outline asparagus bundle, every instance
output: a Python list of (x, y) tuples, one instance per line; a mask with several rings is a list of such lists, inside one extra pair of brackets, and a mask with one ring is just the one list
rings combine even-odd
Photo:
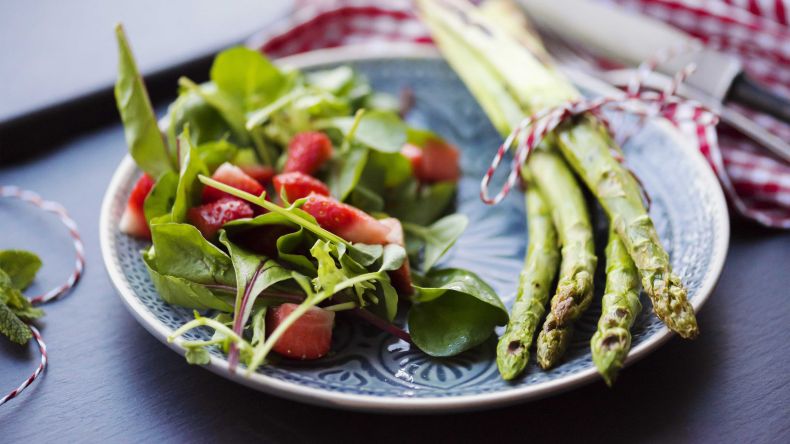
[(607, 384), (611, 386), (629, 351), (631, 342), (630, 328), (642, 308), (639, 298), (637, 269), (616, 232), (610, 227), (609, 238), (606, 250), (606, 272), (607, 276), (605, 293), (602, 300), (602, 312), (598, 324), (596, 332), (593, 336), (590, 343), (593, 361)]
[[(436, 41), (451, 65), (460, 75), (500, 131), (515, 124), (511, 116), (513, 103), (527, 115), (580, 97), (579, 92), (551, 66), (546, 64), (547, 57), (533, 36), (526, 33), (515, 39), (498, 22), (489, 19), (471, 4), (461, 0), (417, 0), (420, 10)], [(677, 275), (672, 272), (668, 254), (661, 245), (655, 228), (642, 202), (640, 190), (630, 174), (612, 155), (610, 149), (618, 149), (604, 128), (590, 115), (562, 126), (557, 133), (558, 146), (568, 163), (598, 199), (640, 273), (643, 287), (651, 299), (656, 314), (670, 328), (686, 338), (695, 338), (699, 332), (693, 310), (686, 297), (686, 290)], [(531, 41), (532, 45), (524, 45), (523, 41)], [(490, 91), (500, 91), (494, 96)]]
[(520, 276), (517, 296), (512, 308), (509, 322), (504, 333), (500, 338), (497, 347), (497, 363), (501, 376), (507, 380), (513, 379), (521, 373), (528, 362), (530, 346), (536, 329), (545, 312), (545, 306), (549, 297), (549, 292), (559, 265), (559, 256), (557, 242), (557, 234), (551, 219), (550, 207), (539, 192), (535, 183), (530, 181), (525, 194), (528, 221), (529, 242), (525, 264)]

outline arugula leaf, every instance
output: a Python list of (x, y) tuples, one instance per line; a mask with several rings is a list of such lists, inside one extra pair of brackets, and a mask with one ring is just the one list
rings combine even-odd
[(185, 279), (200, 284), (206, 284), (235, 285), (235, 276), (232, 262), (228, 255), (204, 238), (198, 229), (191, 225), (180, 223), (160, 223), (151, 225), (153, 246), (155, 254), (153, 258), (154, 269), (161, 274)]
[(421, 268), (424, 272), (430, 270), (439, 259), (450, 249), (465, 230), (468, 225), (468, 218), (464, 215), (456, 213), (445, 217), (437, 221), (428, 227), (424, 227), (409, 223), (403, 223), (404, 230), (407, 235), (416, 239), (424, 247), (423, 258)]
[(144, 204), (144, 212), (146, 220), (150, 225), (152, 220), (161, 216), (171, 214), (172, 209), (175, 201), (179, 180), (179, 175), (173, 171), (167, 171), (159, 178), (145, 199)]
[(10, 286), (18, 290), (23, 290), (31, 284), (42, 264), (40, 258), (32, 252), (21, 250), (4, 250), (0, 252), (0, 271), (5, 272), (10, 280)]
[(412, 298), (413, 304), (408, 317), (409, 331), (414, 342), (421, 350), (432, 356), (453, 356), (480, 344), (490, 337), (496, 325), (504, 325), (508, 320), (508, 312), (492, 288), (473, 273), (462, 269), (445, 269), (430, 272), (421, 281), (422, 286), (415, 286), (416, 292)]
[(163, 173), (174, 168), (161, 133), (143, 81), (138, 70), (124, 31), (122, 25), (118, 24), (115, 29), (119, 55), (118, 78), (115, 85), (115, 95), (117, 107), (123, 123), (125, 138), (131, 154), (138, 166), (152, 177), (158, 177)]
[(159, 295), (166, 303), (199, 310), (215, 309), (225, 312), (233, 312), (233, 306), (230, 302), (234, 287), (227, 287), (229, 292), (222, 293), (214, 291), (203, 285), (186, 279), (160, 273), (157, 269), (155, 254), (149, 253), (144, 253), (143, 258), (152, 281)]
[(179, 138), (179, 142), (183, 152), (184, 151), (175, 198), (172, 206), (171, 219), (174, 222), (184, 222), (189, 209), (200, 202), (203, 187), (198, 180), (198, 176), (208, 174), (206, 167), (203, 163), (198, 152), (191, 142), (189, 135), (189, 129), (187, 126)]
[[(393, 112), (377, 110), (366, 111), (354, 133), (354, 140), (374, 150), (389, 153), (398, 153), (407, 139), (407, 125)], [(322, 127), (333, 127), (338, 129), (346, 136), (355, 126), (354, 117), (336, 117), (316, 124)]]
[(219, 89), (230, 96), (246, 110), (256, 109), (265, 104), (270, 102), (280, 95), (286, 83), (286, 77), (267, 59), (260, 52), (244, 47), (235, 47), (223, 51), (216, 56), (210, 71), (210, 78)]

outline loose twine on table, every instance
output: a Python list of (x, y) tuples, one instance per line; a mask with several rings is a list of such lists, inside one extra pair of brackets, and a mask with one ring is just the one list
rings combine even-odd
[[(696, 67), (693, 63), (686, 66), (675, 74), (671, 83), (661, 93), (643, 89), (642, 84), (644, 80), (656, 67), (680, 53), (699, 50), (701, 46), (697, 41), (682, 46), (671, 48), (660, 52), (654, 57), (642, 63), (628, 85), (624, 97), (603, 97), (592, 99), (580, 99), (572, 100), (555, 107), (542, 110), (522, 120), (511, 132), (499, 147), (487, 171), (481, 181), (480, 197), (483, 202), (490, 205), (498, 204), (519, 182), (520, 170), (525, 164), (529, 155), (540, 143), (544, 138), (566, 120), (587, 113), (597, 117), (611, 134), (613, 130), (605, 114), (608, 111), (629, 113), (638, 116), (640, 126), (650, 117), (664, 117), (677, 126), (683, 123), (693, 123), (696, 127), (696, 135), (709, 146), (716, 144), (714, 127), (718, 122), (718, 116), (698, 102), (677, 96), (677, 90), (694, 71)], [(494, 197), (490, 197), (489, 192), (490, 181), (507, 152), (515, 146), (515, 151), (511, 164), (511, 170), (504, 184)], [(650, 198), (637, 175), (626, 167), (637, 183), (649, 208)], [(620, 163), (624, 163), (624, 158), (618, 148), (611, 146), (610, 150), (614, 158)]]
[[(13, 186), (0, 186), (0, 197), (15, 198), (31, 204), (47, 212), (55, 214), (66, 227), (71, 238), (76, 254), (76, 258), (74, 268), (66, 282), (43, 294), (30, 298), (30, 302), (35, 305), (40, 305), (57, 299), (67, 294), (77, 283), (82, 275), (85, 266), (84, 249), (75, 221), (70, 217), (63, 206), (56, 202), (45, 200), (36, 193)], [(33, 373), (15, 389), (0, 399), (0, 406), (17, 396), (40, 376), (47, 366), (48, 360), (46, 345), (38, 329), (33, 324), (27, 324), (38, 346), (41, 356), (40, 363)]]

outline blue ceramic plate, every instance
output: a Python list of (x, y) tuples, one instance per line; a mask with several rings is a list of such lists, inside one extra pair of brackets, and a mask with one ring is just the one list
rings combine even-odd
[[(476, 349), (449, 359), (433, 359), (407, 344), (360, 324), (339, 319), (333, 340), (332, 355), (315, 363), (282, 362), (262, 368), (250, 378), (230, 372), (224, 354), (213, 350), (209, 370), (258, 390), (301, 401), (333, 407), (386, 412), (432, 412), (486, 408), (541, 397), (599, 379), (590, 358), (588, 343), (600, 312), (600, 305), (593, 305), (581, 320), (564, 362), (551, 371), (542, 371), (532, 362), (523, 378), (507, 384), (498, 375), (494, 357), (494, 338)], [(308, 70), (349, 64), (368, 77), (375, 89), (395, 93), (408, 86), (415, 92), (416, 104), (410, 118), (414, 124), (430, 128), (461, 147), (464, 176), (461, 182), (457, 208), (471, 219), (468, 229), (441, 265), (472, 269), (493, 286), (509, 306), (513, 300), (527, 240), (522, 194), (515, 192), (498, 206), (485, 206), (478, 198), (479, 182), (501, 140), (478, 105), (448, 65), (430, 48), (411, 46), (377, 46), (322, 50), (281, 60), (283, 64)], [(636, 171), (653, 199), (651, 214), (678, 273), (688, 287), (691, 302), (697, 310), (708, 297), (720, 273), (728, 246), (729, 230), (725, 200), (705, 160), (664, 122), (656, 121), (639, 131), (624, 147), (630, 166)], [(116, 230), (131, 187), (139, 174), (129, 156), (120, 165), (106, 193), (101, 215), (101, 242), (106, 267), (125, 304), (142, 325), (163, 342), (170, 333), (192, 318), (190, 310), (168, 305), (159, 298), (138, 252), (147, 245)], [(644, 298), (645, 309), (633, 327), (633, 346), (628, 362), (644, 357), (672, 335), (650, 311), (650, 301)], [(589, 95), (610, 94), (607, 88), (577, 74), (572, 80)], [(594, 215), (599, 229), (598, 244), (605, 243), (605, 219), (601, 213)], [(197, 330), (188, 339), (208, 339), (210, 332)], [(183, 355), (184, 349), (177, 343), (167, 345)]]

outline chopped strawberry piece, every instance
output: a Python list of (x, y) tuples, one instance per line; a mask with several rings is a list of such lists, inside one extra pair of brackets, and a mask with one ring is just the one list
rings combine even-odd
[[(433, 139), (428, 141), (422, 149), (410, 144), (403, 145), (401, 153), (409, 159), (412, 165), (415, 177), (422, 182), (457, 181), (460, 177), (460, 172), (459, 161), (460, 153), (457, 148), (452, 145), (437, 139)], [(418, 149), (421, 153), (416, 153)]]
[(353, 243), (376, 244), (384, 245), (388, 243), (387, 238), (391, 229), (366, 213), (352, 206), (340, 202), (333, 198), (312, 193), (302, 207), (302, 209), (313, 216), (321, 227)]
[[(238, 167), (226, 162), (219, 166), (212, 176), (213, 179), (230, 186), (257, 196), (261, 194), (264, 190), (263, 186), (257, 181), (245, 173)], [(224, 197), (230, 197), (230, 195), (212, 187), (208, 186), (203, 188), (202, 199), (204, 203), (215, 201)]]
[[(388, 272), (393, 286), (400, 294), (407, 295), (413, 294), (412, 280), (411, 277), (409, 260), (407, 256), (399, 269)], [(388, 243), (393, 243), (404, 247), (404, 235), (401, 223), (397, 218), (387, 218), (378, 221), (391, 229), (390, 233), (387, 237)]]
[(287, 161), (282, 172), (301, 172), (312, 176), (327, 160), (331, 158), (333, 151), (331, 142), (327, 136), (320, 132), (303, 132), (294, 136), (289, 145)]
[(256, 164), (252, 164), (248, 165), (239, 165), (239, 168), (247, 175), (255, 180), (261, 184), (266, 184), (270, 182), (276, 173), (275, 169), (269, 166)]
[(155, 182), (149, 175), (143, 174), (134, 185), (119, 225), (122, 232), (138, 237), (151, 239), (150, 229), (146, 221), (144, 213), (144, 203), (145, 199), (150, 192)]
[(319, 180), (300, 172), (291, 172), (277, 175), (273, 179), (274, 187), (279, 198), (282, 194), (283, 189), (288, 200), (292, 202), (298, 199), (309, 196), (313, 192), (320, 195), (328, 196), (330, 192), (327, 186)]
[(410, 143), (407, 143), (402, 146), (400, 153), (408, 159), (410, 163), (415, 176), (417, 176), (421, 168), (423, 155), (423, 150), (420, 148)]
[[(334, 312), (315, 307), (311, 307), (307, 312), (296, 320), (284, 333), (274, 345), (273, 350), (279, 354), (292, 359), (309, 360), (317, 359), (326, 355), (330, 350), (333, 326), (335, 314)], [(298, 306), (297, 304), (285, 303), (279, 306), (269, 308), (266, 317), (267, 334), (270, 335)]]
[(233, 220), (252, 217), (254, 213), (249, 204), (236, 198), (230, 197), (224, 197), (220, 199), (197, 207), (192, 208), (187, 212), (187, 217), (190, 222), (196, 226), (207, 239), (213, 239), (218, 231), (224, 224)]

